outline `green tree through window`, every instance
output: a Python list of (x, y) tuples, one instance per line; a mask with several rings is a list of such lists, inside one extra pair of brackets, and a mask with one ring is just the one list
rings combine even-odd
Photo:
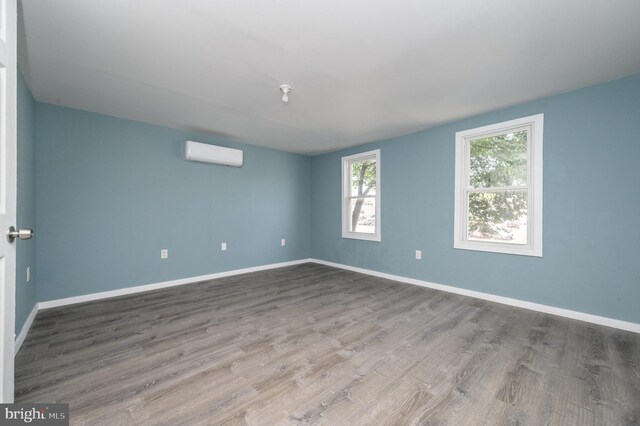
[(351, 173), (352, 187), (356, 189), (355, 193), (352, 195), (357, 197), (351, 216), (351, 230), (356, 231), (361, 211), (367, 195), (369, 195), (372, 190), (375, 190), (376, 182), (376, 162), (373, 160), (368, 160), (364, 161), (351, 163)]
[(514, 240), (514, 230), (524, 227), (524, 241), (513, 241), (526, 243), (527, 189), (527, 131), (503, 134), (471, 140), (469, 148), (469, 184), (472, 189), (469, 193), (468, 202), (468, 238), (486, 240)]

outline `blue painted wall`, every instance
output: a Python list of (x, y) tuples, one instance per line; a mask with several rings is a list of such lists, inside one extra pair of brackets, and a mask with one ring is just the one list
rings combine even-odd
[[(640, 188), (640, 76), (635, 76), (486, 114), (401, 137), (311, 158), (227, 141), (210, 135), (196, 134), (35, 102), (38, 300), (42, 301), (309, 257), (640, 323), (640, 263), (635, 241), (639, 240)], [(544, 258), (453, 250), (454, 135), (457, 131), (538, 113), (545, 113), (544, 172)], [(382, 201), (382, 243), (341, 239), (340, 196), (340, 157), (381, 147)], [(245, 166), (239, 169), (183, 161), (183, 141), (188, 139), (245, 149)], [(33, 112), (20, 110), (21, 123), (33, 122)], [(33, 305), (26, 305), (17, 318), (18, 325)], [(159, 254), (160, 249), (169, 248), (169, 259), (161, 260)], [(423, 250), (423, 261), (414, 260), (414, 250)], [(227, 253), (218, 249), (222, 240), (230, 244)], [(287, 238), (286, 248), (279, 247), (280, 238)]]
[[(35, 228), (36, 222), (35, 156), (35, 101), (21, 73), (18, 71), (17, 92), (18, 120), (17, 129), (17, 228)], [(16, 307), (15, 330), (19, 333), (36, 302), (36, 239), (21, 241), (16, 244)], [(31, 268), (31, 280), (27, 283), (26, 268)]]
[[(312, 257), (364, 268), (633, 322), (640, 323), (640, 225), (640, 75), (623, 79), (448, 124), (406, 136), (319, 156), (312, 158), (311, 194)], [(454, 134), (458, 131), (530, 115), (544, 112), (544, 258), (467, 251), (453, 249), (454, 187)], [(382, 204), (382, 243), (341, 239), (341, 206), (340, 157), (375, 148), (381, 148)], [(415, 249), (423, 250), (423, 261), (415, 261)]]
[[(45, 104), (36, 103), (37, 214), (38, 300), (43, 301), (292, 260), (308, 258), (310, 251), (310, 157), (234, 143), (208, 135), (192, 133)], [(236, 168), (190, 162), (182, 159), (185, 139), (244, 149), (244, 167)], [(169, 249), (169, 259), (161, 260), (159, 251), (164, 248)], [(228, 242), (228, 252), (220, 251), (220, 242)], [(280, 247), (280, 238), (286, 238), (286, 247)]]

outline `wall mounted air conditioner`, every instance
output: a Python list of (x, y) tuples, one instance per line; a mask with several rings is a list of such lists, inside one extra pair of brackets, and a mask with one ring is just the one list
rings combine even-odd
[(185, 141), (185, 158), (190, 161), (202, 162), (237, 167), (241, 167), (243, 164), (243, 151), (235, 149), (200, 143), (192, 141)]

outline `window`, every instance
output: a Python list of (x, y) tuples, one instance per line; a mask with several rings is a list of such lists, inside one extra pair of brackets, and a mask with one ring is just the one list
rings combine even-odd
[(380, 150), (375, 150), (342, 158), (342, 237), (376, 241), (381, 241), (380, 224)]
[(532, 116), (456, 133), (456, 176), (454, 248), (522, 255), (542, 256), (542, 184), (543, 114)]

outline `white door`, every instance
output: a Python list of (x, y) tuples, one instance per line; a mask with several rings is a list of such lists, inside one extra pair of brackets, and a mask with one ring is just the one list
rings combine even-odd
[(16, 258), (15, 243), (11, 244), (6, 237), (7, 229), (16, 223), (16, 139), (17, 117), (16, 93), (17, 77), (16, 52), (16, 31), (17, 19), (16, 0), (0, 0), (0, 383), (0, 402), (6, 403), (13, 402), (14, 394), (14, 334), (15, 312), (15, 278)]

